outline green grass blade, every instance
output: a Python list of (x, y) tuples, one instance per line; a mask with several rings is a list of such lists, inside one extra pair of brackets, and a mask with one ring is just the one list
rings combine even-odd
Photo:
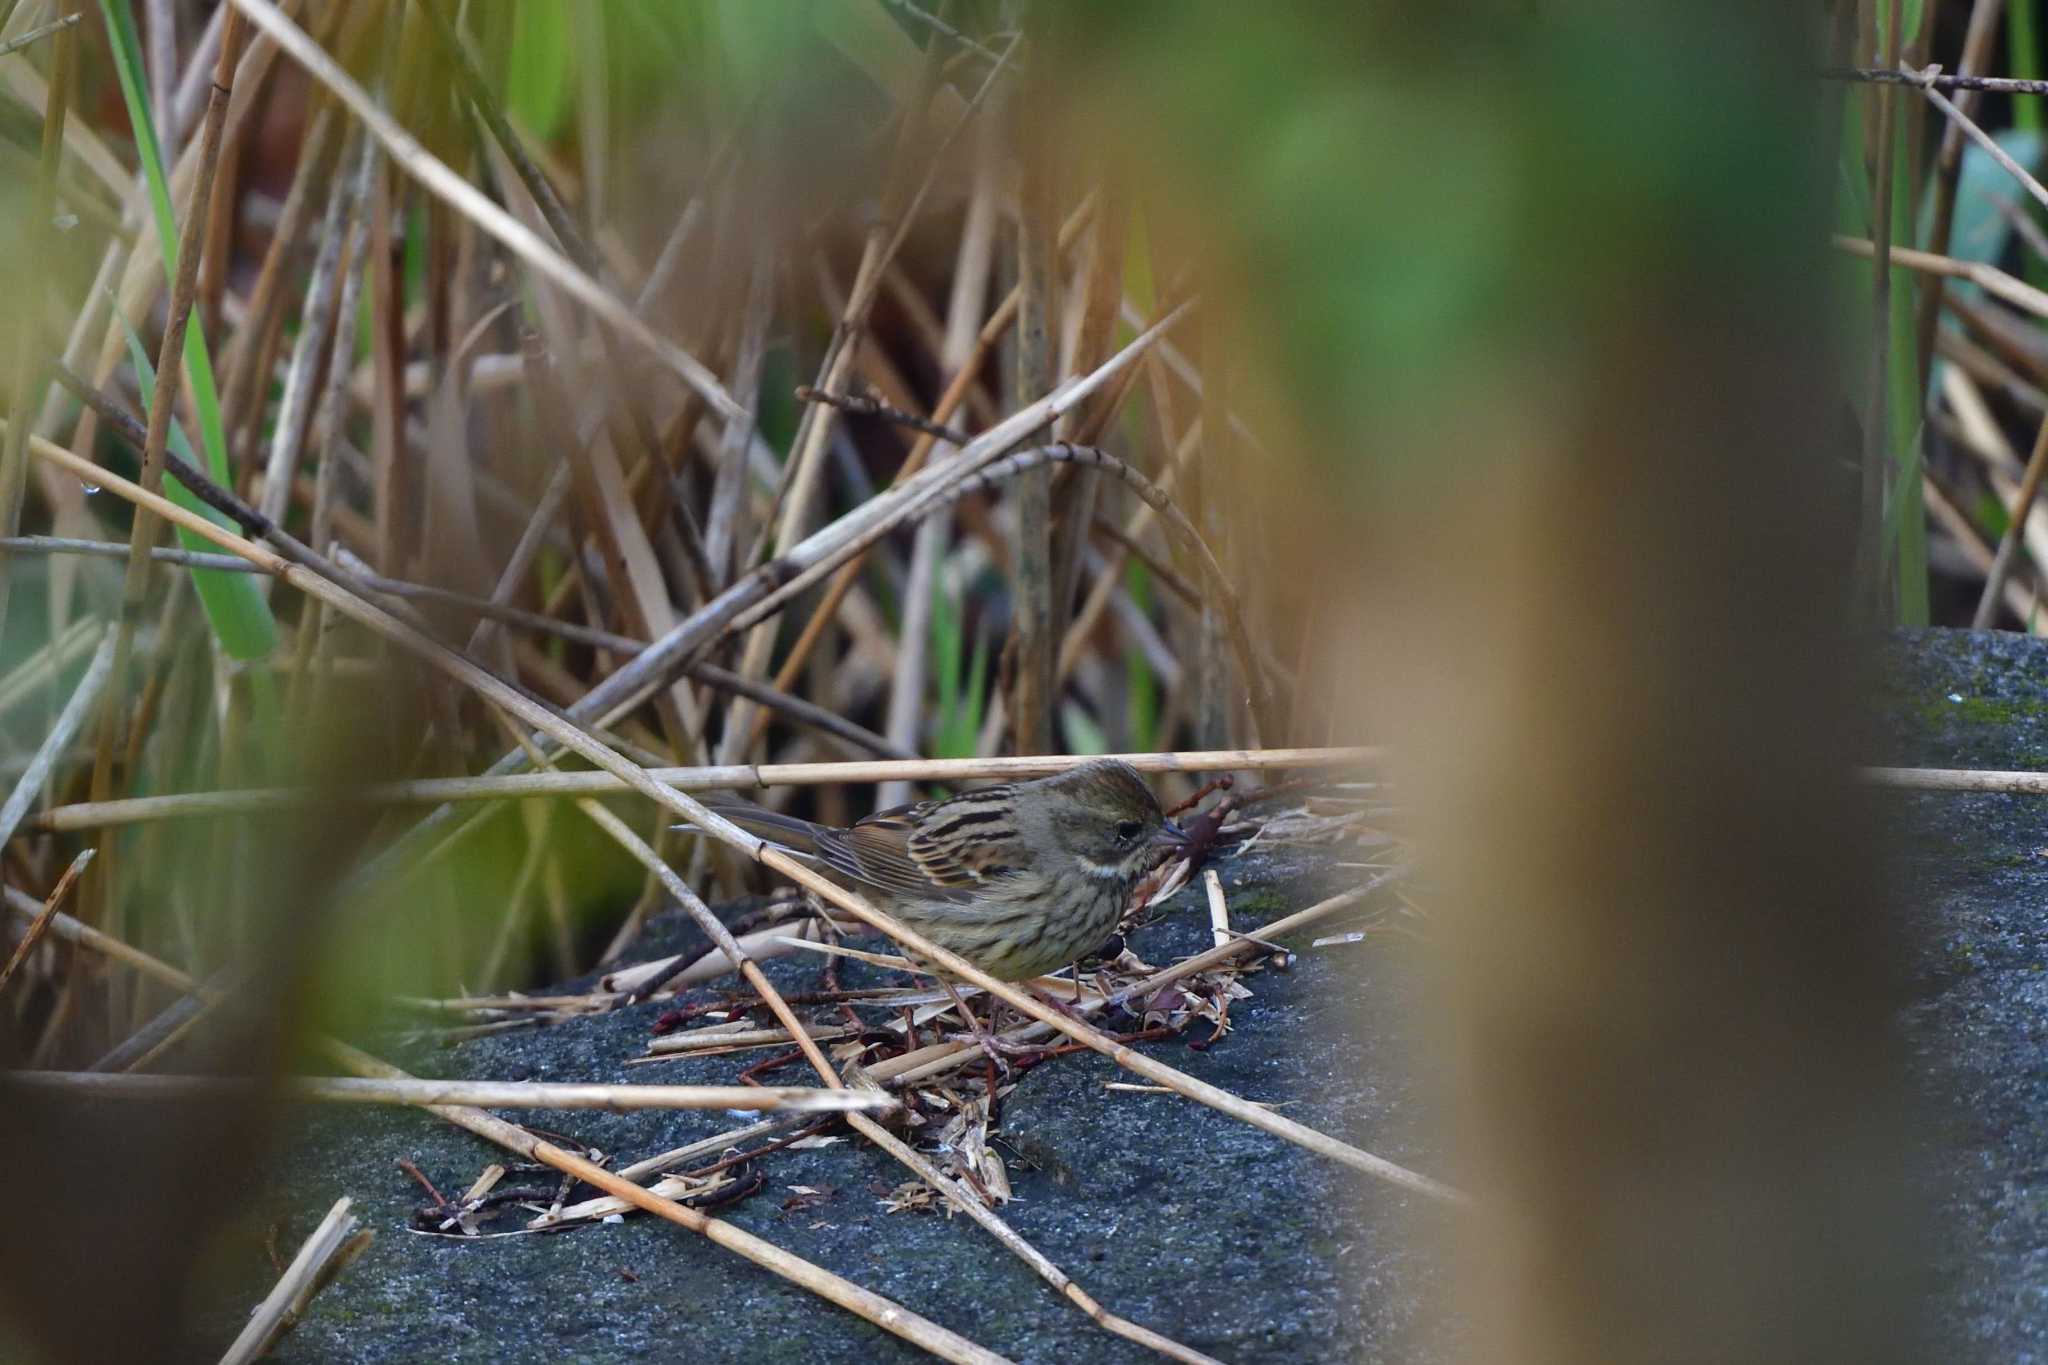
[[(1126, 649), (1126, 728), (1133, 747), (1139, 750), (1158, 750), (1163, 737), (1158, 733), (1160, 719), (1159, 684), (1146, 652), (1135, 643)], [(1141, 613), (1150, 614), (1152, 597), (1149, 570), (1144, 563), (1134, 558), (1128, 561), (1125, 570), (1126, 585), (1133, 601)]]
[[(2041, 67), (2041, 45), (2034, 6), (2024, 0), (2007, 5), (2009, 70), (2014, 77), (2030, 80), (2039, 80)], [(2044, 128), (2042, 103), (2038, 97), (2016, 97), (2012, 103), (2014, 123), (2017, 127), (2038, 132)]]
[[(1926, 524), (1922, 486), (1923, 395), (1919, 381), (1917, 319), (1918, 279), (1904, 267), (1894, 267), (1891, 286), (1888, 403), (1890, 408), (1889, 435), (1894, 457), (1892, 547), (1896, 576), (1898, 622), (1911, 626), (1925, 626), (1929, 618)], [(1914, 241), (1913, 190), (1903, 173), (1893, 174), (1892, 241), (1910, 247)], [(1894, 165), (1899, 173), (1908, 165), (1908, 130), (1903, 120), (1895, 132)]]
[(961, 624), (958, 610), (940, 579), (941, 575), (934, 574), (932, 587), (933, 599), (929, 630), (929, 643), (933, 679), (936, 692), (938, 722), (934, 730), (934, 741), (941, 756), (953, 756), (950, 747), (956, 740), (961, 704)]
[[(224, 650), (239, 661), (265, 658), (277, 645), (274, 623), (254, 575), (195, 569), (190, 571), (195, 589)], [(143, 402), (148, 405), (154, 390), (155, 372), (138, 335), (116, 308), (113, 312), (125, 331)], [(205, 505), (173, 478), (165, 476), (165, 491), (172, 501), (228, 530), (237, 530), (222, 514)], [(174, 417), (166, 439), (171, 451), (189, 462), (198, 463), (188, 436)], [(218, 547), (201, 537), (179, 527), (179, 539), (186, 549), (216, 553)]]
[(963, 720), (966, 737), (960, 747), (960, 756), (967, 757), (975, 756), (987, 706), (987, 676), (991, 650), (984, 633), (977, 630), (963, 704)]
[[(168, 282), (175, 278), (178, 259), (178, 237), (160, 145), (147, 100), (139, 37), (129, 5), (118, 0), (101, 0), (116, 70), (148, 189)], [(257, 582), (248, 576), (191, 571), (209, 621), (227, 654), (241, 661), (265, 658), (278, 646), (277, 625)], [(187, 383), (199, 423), (204, 460), (192, 457), (188, 440), (179, 452), (224, 485), (231, 482), (218, 392), (203, 329), (193, 325), (186, 330), (184, 352)], [(165, 493), (180, 506), (227, 525), (173, 477), (165, 477)], [(204, 551), (215, 548), (202, 538), (180, 527), (177, 537), (187, 549)], [(131, 329), (130, 340), (139, 378), (148, 373), (146, 358)], [(154, 377), (142, 381), (145, 403)], [(184, 440), (174, 423), (174, 435)]]

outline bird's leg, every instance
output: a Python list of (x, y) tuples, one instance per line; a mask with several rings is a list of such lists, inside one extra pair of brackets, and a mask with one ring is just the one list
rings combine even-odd
[[(1028, 984), (1024, 987), (1036, 998), (1070, 1018), (1080, 1022), (1085, 1020), (1080, 1011), (1082, 992), (1078, 962), (1073, 968), (1074, 975), (1072, 1001), (1063, 1000), (1049, 988), (1042, 988), (1036, 984)], [(1057, 978), (1045, 977), (1041, 981), (1052, 982)]]
[(949, 978), (941, 975), (936, 978), (945, 989), (953, 1005), (966, 1023), (975, 1040), (990, 1060), (999, 1065), (1003, 1065), (1000, 1043), (981, 1024)]
[[(948, 993), (956, 1010), (966, 1021), (974, 1039), (990, 1059), (1008, 1070), (1008, 1058), (1036, 1058), (1045, 1052), (1044, 1044), (1008, 1042), (992, 1031), (994, 1022), (993, 1007), (989, 1028), (984, 1028), (950, 980), (940, 975), (937, 979)], [(1070, 1013), (1064, 1003), (1052, 999), (1051, 1004), (1062, 1011)], [(1034, 990), (1033, 994), (1044, 1000), (1044, 994)]]

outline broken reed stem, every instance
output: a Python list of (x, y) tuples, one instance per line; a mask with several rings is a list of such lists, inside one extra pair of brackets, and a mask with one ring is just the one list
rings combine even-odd
[(75, 881), (96, 854), (96, 849), (88, 846), (75, 857), (44, 902), (42, 909), (31, 922), (0, 972), (0, 992), (4, 992), (7, 983), (30, 956), (46, 932)]
[(346, 1196), (339, 1198), (313, 1232), (309, 1235), (269, 1294), (262, 1301), (221, 1359), (220, 1365), (248, 1365), (264, 1356), (282, 1333), (290, 1329), (315, 1294), (368, 1245), (373, 1233), (356, 1233), (360, 1220), (351, 1214), (352, 1201)]
[[(91, 950), (108, 959), (120, 962), (146, 977), (184, 993), (196, 990), (194, 979), (187, 974), (59, 910), (50, 918), (49, 931), (68, 943)], [(10, 886), (0, 885), (0, 902), (17, 917), (33, 920), (42, 913), (42, 903)]]
[[(350, 788), (260, 788), (166, 795), (60, 806), (27, 821), (25, 826), (48, 833), (171, 819), (216, 817), (300, 808), (345, 800), (376, 804), (432, 804), (546, 797), (567, 798), (613, 794), (627, 789), (619, 778), (601, 771), (550, 771), (491, 776), (405, 780)], [(650, 768), (651, 777), (683, 790), (735, 790), (774, 787), (911, 781), (952, 783), (1049, 775), (1092, 760), (1092, 756), (1049, 755), (962, 759), (926, 759)], [(1146, 773), (1197, 773), (1221, 771), (1348, 767), (1378, 762), (1383, 751), (1367, 747), (1108, 754)]]
[[(1009, 1365), (1005, 1358), (889, 1300), (728, 1223), (655, 1194), (587, 1160), (538, 1139), (521, 1128), (472, 1105), (434, 1105), (429, 1111), (446, 1121), (528, 1159), (542, 1162), (657, 1216), (676, 1223), (941, 1358), (967, 1365)], [(190, 975), (60, 912), (52, 923), (59, 936), (127, 964), (147, 976), (180, 991), (208, 994)], [(400, 1069), (346, 1044), (327, 1039), (324, 1050), (357, 1075), (392, 1080), (413, 1079)], [(35, 914), (38, 903), (8, 887), (0, 887), (0, 897), (18, 913)]]
[(284, 1100), (318, 1103), (417, 1106), (464, 1105), (489, 1108), (632, 1111), (649, 1110), (738, 1110), (800, 1113), (890, 1110), (898, 1103), (887, 1095), (834, 1088), (603, 1084), (345, 1077), (287, 1076), (275, 1079), (208, 1075), (171, 1075), (106, 1072), (13, 1071), (0, 1078), (0, 1086), (18, 1085), (95, 1099), (140, 1100), (215, 1099), (274, 1091)]
[(1214, 945), (1220, 947), (1233, 941), (1229, 918), (1227, 901), (1219, 874), (1213, 867), (1204, 872), (1204, 890), (1209, 911)]

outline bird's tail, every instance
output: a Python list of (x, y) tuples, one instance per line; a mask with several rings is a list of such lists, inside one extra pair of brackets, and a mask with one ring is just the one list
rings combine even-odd
[[(766, 841), (792, 852), (804, 855), (815, 855), (815, 837), (822, 827), (811, 821), (769, 810), (753, 803), (730, 797), (699, 799), (713, 813)], [(671, 827), (680, 830), (695, 830), (695, 824), (682, 823)]]

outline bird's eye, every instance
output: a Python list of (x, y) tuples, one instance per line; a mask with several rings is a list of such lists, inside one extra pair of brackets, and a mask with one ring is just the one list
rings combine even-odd
[(1136, 839), (1143, 832), (1143, 824), (1138, 821), (1123, 821), (1118, 824), (1115, 831), (1117, 840), (1122, 843), (1128, 843)]

